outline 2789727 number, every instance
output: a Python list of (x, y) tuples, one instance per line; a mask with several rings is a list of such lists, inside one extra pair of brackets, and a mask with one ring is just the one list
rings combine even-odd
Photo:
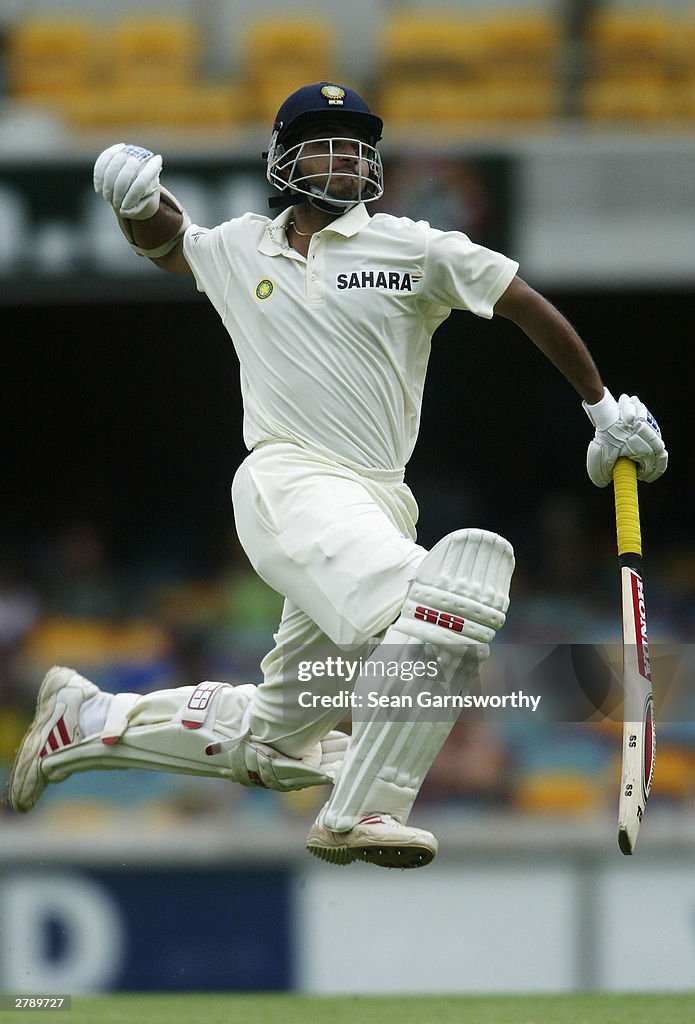
[(69, 1010), (71, 1001), (70, 996), (22, 995), (5, 995), (0, 997), (0, 1010)]

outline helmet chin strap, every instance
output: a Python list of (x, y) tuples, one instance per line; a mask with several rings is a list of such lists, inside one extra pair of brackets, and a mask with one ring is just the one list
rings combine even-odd
[(283, 210), (307, 201), (307, 197), (294, 195), (287, 193), (268, 197), (268, 204), (271, 209)]
[(309, 196), (305, 197), (309, 204), (321, 212), (331, 214), (341, 215), (352, 209), (359, 204), (359, 199), (349, 204), (341, 203), (332, 203), (328, 200), (319, 192), (316, 196)]
[(315, 197), (296, 193), (282, 193), (284, 194), (268, 197), (268, 204), (271, 209), (286, 209), (292, 206), (308, 203), (321, 212), (340, 215), (349, 211), (359, 204), (359, 199), (349, 204), (334, 204), (319, 195)]

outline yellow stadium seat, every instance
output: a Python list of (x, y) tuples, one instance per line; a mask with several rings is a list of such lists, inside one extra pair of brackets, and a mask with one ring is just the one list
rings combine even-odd
[(483, 73), (488, 77), (503, 78), (555, 79), (562, 65), (565, 32), (562, 20), (559, 16), (537, 12), (529, 11), (522, 13), (504, 13), (485, 17), (482, 22), (482, 39), (484, 55)]
[(262, 17), (250, 23), (243, 41), (243, 51), (245, 56), (244, 83), (247, 89), (251, 116), (266, 123), (272, 122), (280, 105), (291, 92), (305, 84), (323, 80), (341, 82), (341, 70), (336, 64), (337, 42), (335, 31), (330, 22), (315, 18), (288, 15), (283, 17)]
[(396, 123), (426, 122), (457, 127), (489, 121), (524, 121), (545, 120), (557, 116), (562, 107), (559, 80), (563, 41), (562, 23), (558, 18), (537, 13), (468, 16), (442, 12), (394, 14), (384, 20), (380, 52), (382, 68), (379, 91), (379, 109), (385, 118)]
[(412, 75), (425, 76), (433, 72), (438, 78), (449, 74), (455, 78), (471, 75), (479, 69), (483, 55), (483, 27), (481, 18), (434, 12), (424, 13), (410, 13), (406, 12), (388, 16), (383, 23), (379, 52), (384, 75)]
[(695, 117), (695, 75), (683, 78), (675, 83), (671, 96), (671, 108), (674, 118), (680, 119), (691, 120)]
[(519, 812), (543, 815), (583, 815), (599, 811), (604, 806), (605, 796), (601, 784), (584, 773), (563, 771), (535, 773), (521, 778), (513, 795), (513, 808)]
[(679, 18), (674, 18), (674, 41), (673, 45), (674, 79), (672, 89), (672, 104), (674, 117), (692, 120), (695, 116), (695, 16), (691, 13)]
[(678, 105), (675, 86), (676, 58), (675, 21), (657, 10), (633, 12), (625, 9), (598, 11), (590, 20), (586, 35), (586, 75), (580, 99), (581, 112), (587, 119), (611, 122), (658, 122), (673, 115)]
[(556, 118), (561, 113), (562, 97), (560, 88), (553, 82), (521, 76), (518, 80), (488, 79), (466, 86), (464, 90), (468, 121), (509, 122), (518, 124), (532, 122), (542, 122)]
[(109, 34), (109, 77), (115, 85), (124, 87), (189, 85), (194, 83), (198, 77), (202, 43), (200, 35), (194, 23), (188, 19), (167, 16), (123, 17), (114, 23)]
[(95, 93), (66, 101), (63, 110), (66, 120), (75, 128), (81, 130), (111, 129), (135, 130), (140, 129), (166, 129), (190, 131), (202, 129), (224, 129), (237, 126), (247, 120), (247, 102), (244, 87), (234, 84), (203, 84), (195, 85), (172, 85), (159, 90), (121, 87), (105, 87)]
[(585, 83), (581, 98), (581, 112), (584, 117), (592, 121), (641, 123), (661, 121), (673, 112), (673, 93), (669, 83), (660, 76), (652, 77), (640, 75), (633, 78), (623, 77), (619, 80), (599, 78), (591, 79)]
[(671, 745), (662, 742), (659, 746), (655, 767), (652, 794), (655, 800), (667, 800), (675, 803), (690, 801), (695, 795), (695, 750), (684, 745)]
[(91, 663), (100, 662), (107, 659), (111, 648), (113, 632), (110, 624), (102, 620), (49, 618), (38, 625), (29, 638), (27, 645), (27, 653), (30, 658), (48, 664), (71, 664), (71, 660), (82, 659)]
[(407, 124), (417, 127), (430, 125), (437, 130), (447, 127), (453, 128), (478, 127), (486, 123), (544, 121), (560, 115), (561, 95), (559, 89), (551, 87), (546, 83), (524, 81), (511, 88), (507, 84), (493, 81), (463, 83), (433, 81), (425, 82), (394, 78), (383, 86), (380, 92), (378, 111), (387, 124)]
[[(695, 798), (695, 749), (688, 744), (657, 738), (657, 748), (650, 802), (655, 804), (664, 802), (674, 804), (689, 802)], [(620, 753), (617, 753), (607, 775), (607, 783), (616, 793), (619, 784), (622, 760)]]
[(657, 11), (642, 10), (634, 12), (624, 9), (613, 10), (608, 9), (597, 12), (590, 20), (586, 36), (587, 52), (591, 74), (633, 77), (638, 70), (647, 76), (662, 72), (669, 67), (672, 56), (672, 24), (667, 15)]
[(76, 129), (145, 128), (203, 129), (231, 127), (249, 119), (247, 94), (243, 85), (230, 82), (207, 82), (199, 76), (203, 40), (191, 19), (159, 16), (131, 16), (101, 25), (82, 18), (32, 18), (19, 22), (8, 35), (9, 82), (12, 95), (38, 102), (59, 114)]
[(78, 130), (117, 129), (169, 129), (189, 131), (232, 127), (248, 119), (246, 94), (243, 87), (232, 82), (209, 82), (201, 75), (202, 41), (199, 31), (191, 19), (156, 15), (120, 17), (102, 29), (100, 74), (90, 89), (65, 98), (60, 110), (66, 121)]
[(451, 80), (424, 80), (393, 76), (380, 89), (377, 109), (387, 126), (402, 124), (408, 124), (416, 127), (426, 123), (438, 129), (443, 125), (454, 125), (464, 122), (467, 118), (467, 109), (465, 105), (465, 90), (461, 84)]
[(98, 48), (96, 34), (89, 20), (81, 17), (52, 18), (48, 17), (31, 17), (23, 20), (12, 26), (7, 35), (8, 81), (10, 94), (21, 98), (47, 100), (54, 102), (66, 97), (78, 95), (87, 89), (93, 77)]
[(430, 125), (436, 129), (446, 126), (458, 129), (468, 120), (465, 85), (473, 81), (481, 63), (479, 20), (451, 14), (432, 12), (428, 14), (406, 12), (387, 16), (383, 23), (379, 49), (382, 70), (377, 91), (378, 96), (377, 109), (388, 125)]
[(46, 665), (57, 664), (71, 664), (76, 660), (92, 665), (108, 663), (117, 660), (136, 662), (148, 661), (165, 655), (169, 648), (169, 638), (158, 625), (141, 622), (119, 625), (96, 619), (47, 618), (32, 632), (27, 643), (26, 651), (29, 659)]

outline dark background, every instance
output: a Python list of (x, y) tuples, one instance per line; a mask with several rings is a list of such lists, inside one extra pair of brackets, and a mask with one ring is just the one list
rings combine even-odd
[[(238, 367), (233, 347), (213, 308), (183, 279), (178, 302), (132, 303), (125, 284), (120, 302), (5, 306), (2, 352), (3, 399), (0, 416), (4, 452), (2, 532), (13, 543), (81, 517), (97, 521), (107, 532), (115, 555), (128, 559), (159, 552), (204, 570), (232, 525), (229, 485), (243, 456)], [(419, 443), (406, 475), (421, 505), (420, 538), (427, 545), (455, 526), (479, 525), (507, 535), (518, 548), (532, 550), (534, 525), (543, 500), (552, 493), (569, 491), (598, 531), (611, 526), (611, 494), (592, 487), (584, 471), (585, 449), (593, 432), (572, 389), (512, 324), (497, 317), (490, 322), (455, 312), (434, 337)], [(615, 396), (624, 390), (642, 397), (659, 418), (672, 460), (667, 476), (642, 496), (645, 535), (674, 544), (688, 539), (692, 527), (693, 489), (689, 448), (693, 358), (689, 332), (695, 300), (688, 292), (632, 291), (547, 293), (581, 332)]]

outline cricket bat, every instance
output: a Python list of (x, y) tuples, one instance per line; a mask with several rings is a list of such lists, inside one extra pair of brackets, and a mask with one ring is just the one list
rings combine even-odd
[(631, 855), (634, 850), (652, 784), (656, 744), (653, 698), (643, 582), (641, 569), (642, 549), (635, 462), (622, 456), (615, 465), (613, 476), (618, 550), (621, 584), (623, 651), (623, 721), (622, 766), (618, 818), (618, 845), (623, 854)]

